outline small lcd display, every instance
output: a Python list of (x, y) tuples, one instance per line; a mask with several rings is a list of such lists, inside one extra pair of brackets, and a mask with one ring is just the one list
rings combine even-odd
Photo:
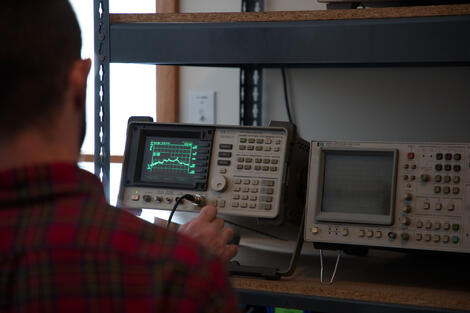
[(209, 148), (201, 148), (201, 140), (192, 138), (156, 137), (149, 136), (145, 138), (145, 146), (142, 158), (142, 166), (141, 170), (140, 181), (147, 183), (156, 183), (159, 185), (173, 185), (189, 189), (195, 189), (202, 178), (207, 178), (208, 162), (200, 158), (203, 151), (207, 157)]
[[(349, 221), (354, 222), (362, 218), (355, 219), (356, 215), (366, 216), (384, 216), (391, 217), (394, 202), (395, 168), (395, 151), (365, 151), (343, 150), (325, 150), (323, 156), (324, 167), (323, 186), (323, 191), (321, 205), (321, 213), (339, 213), (339, 216), (343, 216), (343, 221)], [(367, 219), (363, 222), (374, 222)]]

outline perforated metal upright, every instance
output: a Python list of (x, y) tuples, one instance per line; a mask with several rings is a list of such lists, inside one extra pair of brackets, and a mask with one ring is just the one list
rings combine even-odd
[(110, 45), (109, 4), (109, 0), (94, 0), (94, 7), (95, 57), (94, 76), (95, 74), (95, 151), (94, 156), (95, 174), (102, 180), (106, 194), (109, 200), (110, 155), (110, 98), (109, 94), (110, 86), (109, 76), (110, 68)]
[[(262, 125), (262, 96), (263, 74), (262, 67), (255, 65), (242, 65), (240, 68), (240, 125), (253, 125), (257, 126)], [(260, 12), (264, 11), (264, 0), (242, 0), (242, 12)]]

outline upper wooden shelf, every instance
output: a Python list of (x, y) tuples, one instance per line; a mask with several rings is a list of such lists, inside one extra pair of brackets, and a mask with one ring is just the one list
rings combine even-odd
[(409, 7), (380, 8), (335, 10), (299, 11), (248, 12), (244, 13), (235, 12), (213, 13), (167, 13), (145, 14), (110, 14), (110, 22), (113, 23), (229, 23), (252, 22), (284, 22), (307, 21), (343, 20), (366, 19), (407, 18), (416, 17), (453, 16), (470, 15), (470, 4), (454, 5), (421, 6)]
[(272, 66), (335, 66), (458, 65), (470, 63), (470, 4), (341, 10), (301, 11), (254, 13), (190, 13), (168, 14), (110, 14), (110, 48), (111, 62), (164, 64), (172, 65), (232, 66), (251, 65)]

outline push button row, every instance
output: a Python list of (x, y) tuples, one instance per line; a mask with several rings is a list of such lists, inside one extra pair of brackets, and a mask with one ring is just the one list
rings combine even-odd
[(281, 139), (277, 139), (265, 138), (267, 139), (261, 138), (256, 138), (240, 137), (240, 143), (254, 143), (261, 144), (265, 143), (268, 144), (272, 144), (273, 142), (278, 145), (281, 144)]
[(270, 151), (279, 152), (280, 150), (280, 146), (273, 146), (275, 147), (267, 146), (263, 146), (245, 145), (239, 145), (239, 150), (243, 151), (247, 150), (248, 151), (259, 151), (257, 152), (264, 151)]

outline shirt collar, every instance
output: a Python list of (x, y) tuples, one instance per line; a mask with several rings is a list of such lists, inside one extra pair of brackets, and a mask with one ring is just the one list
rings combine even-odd
[(53, 164), (34, 165), (0, 171), (0, 207), (15, 205), (35, 200), (39, 198), (49, 198), (64, 194), (91, 193), (103, 196), (103, 188), (101, 183), (96, 176), (79, 168), (77, 164), (69, 163), (51, 163)]

